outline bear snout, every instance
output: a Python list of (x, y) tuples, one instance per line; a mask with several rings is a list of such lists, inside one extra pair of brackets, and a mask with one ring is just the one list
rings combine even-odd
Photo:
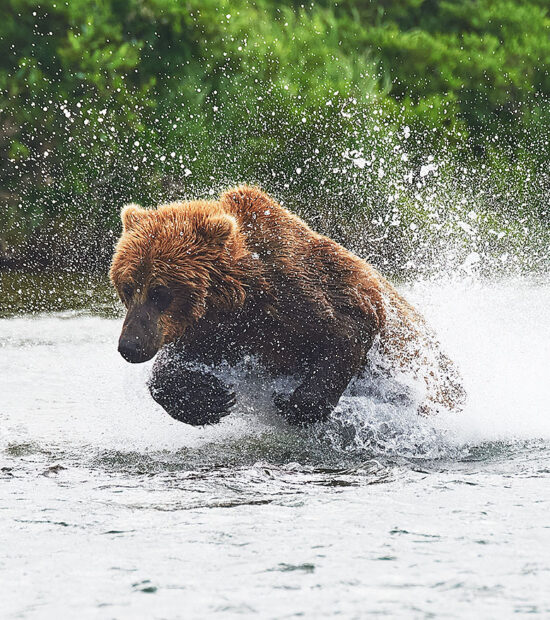
[(149, 360), (156, 354), (157, 349), (145, 348), (138, 337), (130, 338), (122, 335), (119, 341), (118, 348), (119, 352), (125, 360), (131, 363), (141, 363)]
[(160, 314), (159, 310), (150, 302), (140, 305), (136, 304), (129, 309), (123, 326), (118, 345), (118, 351), (127, 362), (134, 363), (141, 363), (152, 359), (159, 349), (162, 343), (162, 335), (159, 322)]

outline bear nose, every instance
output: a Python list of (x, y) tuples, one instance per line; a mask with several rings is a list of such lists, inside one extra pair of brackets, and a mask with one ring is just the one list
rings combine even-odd
[(121, 338), (119, 341), (118, 350), (119, 352), (125, 360), (131, 363), (136, 363), (142, 360), (143, 354), (141, 345), (138, 338)]

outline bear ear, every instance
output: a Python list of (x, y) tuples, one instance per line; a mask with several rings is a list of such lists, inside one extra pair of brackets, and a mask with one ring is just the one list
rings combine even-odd
[(226, 214), (209, 217), (198, 227), (198, 231), (210, 247), (213, 246), (221, 250), (225, 245), (230, 237), (231, 237), (237, 232), (237, 223), (235, 218)]
[(263, 190), (258, 187), (245, 185), (242, 185), (225, 191), (220, 197), (220, 201), (223, 203), (228, 203), (236, 205), (245, 210), (272, 200)]
[(123, 230), (126, 231), (132, 230), (141, 217), (146, 211), (146, 210), (136, 204), (132, 203), (123, 207), (121, 211), (121, 218), (123, 226)]

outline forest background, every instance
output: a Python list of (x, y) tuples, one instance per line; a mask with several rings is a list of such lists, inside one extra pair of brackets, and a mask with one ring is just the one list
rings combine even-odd
[(477, 269), (532, 270), (549, 266), (550, 15), (547, 0), (402, 0), (281, 3), (274, 0), (87, 0), (53, 1), (3, 0), (0, 13), (0, 265), (11, 268), (105, 271), (120, 228), (118, 212), (130, 200), (148, 206), (180, 198), (215, 196), (223, 187), (242, 182), (259, 184), (321, 232), (330, 234), (389, 272), (414, 275), (434, 264), (465, 270)]

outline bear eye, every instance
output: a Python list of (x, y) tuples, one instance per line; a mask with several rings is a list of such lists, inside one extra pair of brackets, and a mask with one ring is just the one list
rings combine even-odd
[(128, 284), (124, 284), (122, 287), (122, 292), (123, 296), (126, 300), (130, 300), (133, 294), (133, 288), (132, 286)]
[(150, 300), (161, 310), (165, 310), (171, 303), (173, 299), (173, 295), (169, 288), (165, 286), (156, 286), (150, 290), (149, 295)]

